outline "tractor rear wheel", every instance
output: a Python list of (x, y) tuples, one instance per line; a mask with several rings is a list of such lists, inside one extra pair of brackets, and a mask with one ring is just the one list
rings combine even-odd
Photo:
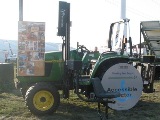
[(30, 87), (27, 91), (25, 97), (25, 101), (27, 106), (30, 111), (31, 112), (36, 115), (40, 115), (51, 114), (55, 112), (58, 108), (60, 103), (60, 96), (58, 92), (55, 87), (55, 86), (52, 85), (48, 83), (36, 83), (36, 84)]

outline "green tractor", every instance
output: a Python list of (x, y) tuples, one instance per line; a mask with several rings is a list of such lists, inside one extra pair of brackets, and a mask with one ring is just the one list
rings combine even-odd
[[(73, 50), (70, 50), (70, 25), (69, 10), (70, 4), (65, 2), (61, 2), (64, 4), (60, 4), (58, 35), (62, 36), (63, 40), (62, 47), (62, 51), (56, 52), (45, 52), (45, 63), (44, 76), (17, 76), (16, 86), (21, 92), (25, 100), (27, 108), (34, 114), (39, 115), (51, 114), (57, 110), (60, 103), (60, 95), (59, 91), (62, 91), (63, 98), (69, 98), (69, 94), (70, 90), (74, 90), (78, 97), (82, 100), (88, 102), (97, 102), (97, 100), (93, 86), (91, 80), (95, 78), (101, 81), (102, 85), (106, 92), (111, 94), (116, 92), (120, 92), (120, 96), (115, 98), (110, 98), (111, 101), (115, 100), (115, 104), (109, 103), (108, 106), (113, 109), (118, 110), (126, 110), (132, 108), (138, 102), (143, 90), (143, 81), (141, 75), (138, 71), (133, 64), (133, 61), (137, 61), (132, 56), (132, 44), (131, 37), (129, 37), (129, 41), (124, 33), (123, 37), (123, 41), (118, 41), (118, 37), (119, 33), (117, 31), (116, 40), (114, 41), (112, 40), (113, 30), (113, 26), (117, 24), (123, 24), (125, 30), (129, 20), (127, 19), (122, 21), (116, 22), (111, 24), (110, 28), (108, 46), (111, 50), (101, 53), (97, 51), (89, 51), (85, 46), (77, 44), (77, 49)], [(113, 48), (118, 44), (119, 48)], [(100, 102), (104, 104), (104, 100)], [(62, 21), (65, 25), (62, 26)], [(65, 16), (63, 15), (66, 11)]]
[[(20, 90), (28, 108), (32, 113), (40, 115), (45, 114), (52, 113), (58, 108), (60, 101), (60, 95), (58, 91), (61, 90), (63, 91), (63, 98), (69, 98), (69, 90), (75, 90), (76, 86), (75, 85), (75, 74), (72, 70), (67, 68), (68, 67), (62, 59), (62, 51), (58, 52), (51, 52), (45, 53), (45, 76), (17, 76), (18, 81), (14, 84), (16, 84), (16, 88), (20, 89)], [(79, 89), (81, 88), (84, 93), (85, 91), (84, 87), (85, 88), (89, 88), (88, 85), (90, 85), (89, 81), (90, 71), (95, 63), (90, 60), (97, 60), (100, 54), (98, 51), (94, 51), (90, 52), (86, 47), (82, 45), (78, 45), (78, 46), (77, 50), (74, 50), (70, 51), (70, 54), (71, 60), (67, 60), (68, 65), (69, 64), (73, 62), (78, 65), (76, 66), (71, 66), (75, 71), (75, 69), (80, 70), (81, 68), (81, 72), (80, 74), (84, 75), (86, 79), (87, 78), (86, 82), (84, 81), (85, 85), (81, 86)]]

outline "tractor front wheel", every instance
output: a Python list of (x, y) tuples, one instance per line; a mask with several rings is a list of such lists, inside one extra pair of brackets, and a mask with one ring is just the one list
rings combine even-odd
[(27, 106), (31, 113), (35, 114), (36, 115), (40, 115), (51, 114), (57, 110), (59, 106), (60, 100), (60, 96), (58, 92), (55, 87), (55, 86), (52, 85), (48, 83), (36, 83), (36, 84), (32, 86), (28, 89), (25, 97), (25, 101)]

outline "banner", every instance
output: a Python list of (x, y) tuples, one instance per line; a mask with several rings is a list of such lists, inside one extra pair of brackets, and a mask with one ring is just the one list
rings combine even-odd
[(45, 57), (45, 23), (43, 22), (35, 22), (19, 21), (18, 26), (18, 57), (17, 64), (18, 72), (18, 76), (44, 76), (45, 68), (45, 63), (44, 65)]
[(61, 1), (59, 1), (59, 10), (58, 25), (58, 31), (57, 35), (60, 36), (66, 36), (66, 24), (70, 22), (70, 3), (65, 2)]

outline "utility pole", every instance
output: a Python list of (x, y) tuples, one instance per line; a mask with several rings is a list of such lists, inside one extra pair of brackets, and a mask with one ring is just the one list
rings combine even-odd
[(23, 21), (23, 0), (19, 0), (19, 21)]
[(126, 19), (126, 0), (121, 0), (121, 19)]

